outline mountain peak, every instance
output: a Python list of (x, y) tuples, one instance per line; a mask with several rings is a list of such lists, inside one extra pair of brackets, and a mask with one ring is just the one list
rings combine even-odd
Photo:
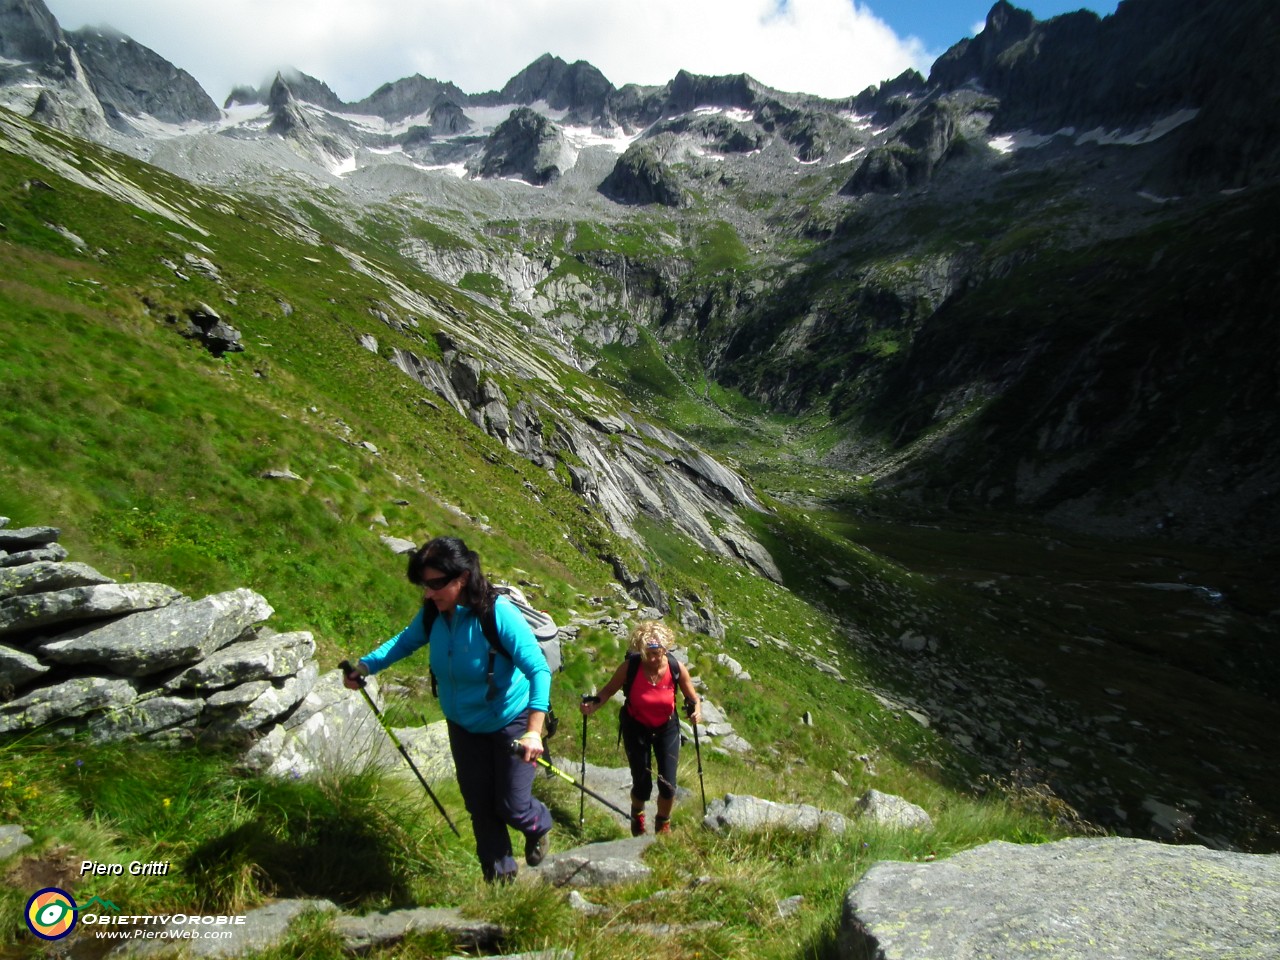
[(56, 19), (41, 0), (7, 0), (0, 8), (0, 57), (43, 65), (56, 57), (58, 43), (66, 43), (63, 33)]
[(429, 113), (440, 103), (466, 104), (468, 96), (454, 84), (424, 77), (418, 72), (409, 77), (384, 84), (364, 99), (351, 106), (357, 112), (375, 115), (390, 121), (399, 121), (405, 118)]
[(195, 120), (210, 122), (221, 116), (217, 105), (192, 76), (152, 50), (111, 27), (93, 27), (67, 33), (66, 37), (78, 56), (94, 93), (112, 125), (123, 130), (129, 130), (126, 118), (145, 114), (166, 122), (179, 123)]
[(595, 67), (588, 62), (579, 60), (572, 64), (548, 53), (541, 56), (509, 81), (498, 95), (507, 102), (527, 105), (543, 100), (553, 109), (565, 109), (588, 112), (595, 117), (602, 112), (608, 97), (614, 90), (613, 84)]
[(279, 70), (270, 85), (259, 92), (259, 102), (267, 103), (274, 109), (282, 105), (290, 99), (298, 100), (336, 111), (344, 109), (346, 105), (324, 82), (301, 72), (295, 68), (290, 67)]

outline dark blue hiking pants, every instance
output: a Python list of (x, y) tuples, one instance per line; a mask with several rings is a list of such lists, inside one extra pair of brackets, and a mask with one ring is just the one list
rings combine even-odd
[(459, 786), (472, 824), (477, 854), (485, 879), (489, 881), (514, 879), (517, 869), (507, 827), (512, 827), (528, 837), (535, 837), (551, 829), (552, 819), (548, 808), (530, 793), (538, 768), (510, 753), (510, 743), (527, 730), (527, 715), (522, 714), (508, 727), (493, 733), (472, 733), (452, 721), (448, 722), (449, 739)]

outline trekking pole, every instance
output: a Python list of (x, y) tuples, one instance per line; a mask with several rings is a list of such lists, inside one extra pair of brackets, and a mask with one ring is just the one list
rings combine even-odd
[(349, 661), (345, 660), (338, 665), (345, 677), (356, 673), (356, 681), (368, 705), (397, 749), (403, 757), (454, 834), (460, 838), (460, 832), (448, 815), (445, 809), (417, 767), (407, 751), (385, 720), (366, 689), (366, 681), (352, 666)]
[(704, 818), (707, 813), (707, 804), (705, 794), (705, 786), (703, 778), (703, 769), (700, 751), (700, 740), (698, 732), (698, 724), (692, 721), (694, 702), (686, 700), (685, 705), (686, 714), (690, 719), (694, 734), (695, 748)]
[[(588, 729), (588, 715), (582, 714), (582, 751), (580, 779), (585, 786), (586, 756)], [(580, 829), (585, 825), (585, 800), (586, 796), (585, 792), (580, 795)], [(583, 703), (595, 702), (599, 704), (599, 696), (585, 694), (581, 696)]]
[[(585, 786), (539, 756), (534, 762), (543, 767), (552, 774), (559, 777), (579, 789), (583, 794), (591, 797), (616, 812), (624, 818), (630, 819), (630, 815), (615, 804)], [(519, 753), (521, 745), (518, 740), (513, 740), (510, 747), (512, 754)]]

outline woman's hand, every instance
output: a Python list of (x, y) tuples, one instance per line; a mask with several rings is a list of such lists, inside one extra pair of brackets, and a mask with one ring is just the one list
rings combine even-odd
[(701, 723), (702, 718), (701, 711), (701, 700), (690, 700), (686, 699), (685, 704), (685, 713), (691, 724), (695, 725)]
[(580, 703), (580, 712), (585, 716), (590, 716), (600, 708), (601, 704), (601, 697), (590, 695), (582, 695)]
[(543, 754), (544, 750), (540, 732), (533, 730), (528, 730), (515, 741), (519, 747), (522, 761), (533, 765)]
[(344, 660), (339, 666), (343, 673), (343, 682), (346, 689), (359, 690), (364, 684), (364, 678), (369, 675), (369, 668), (362, 661), (358, 660), (353, 664)]

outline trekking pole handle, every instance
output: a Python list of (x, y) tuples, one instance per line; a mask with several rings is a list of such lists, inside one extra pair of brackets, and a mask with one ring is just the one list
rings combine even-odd
[(338, 665), (339, 669), (343, 672), (344, 678), (356, 683), (360, 688), (364, 688), (366, 684), (366, 675), (360, 672), (359, 668), (353, 666), (349, 660), (344, 659)]
[(687, 717), (692, 717), (697, 705), (695, 701), (686, 698), (684, 701), (684, 710)]
[(583, 694), (580, 700), (584, 703), (600, 704), (601, 700), (599, 696), (591, 694)]

